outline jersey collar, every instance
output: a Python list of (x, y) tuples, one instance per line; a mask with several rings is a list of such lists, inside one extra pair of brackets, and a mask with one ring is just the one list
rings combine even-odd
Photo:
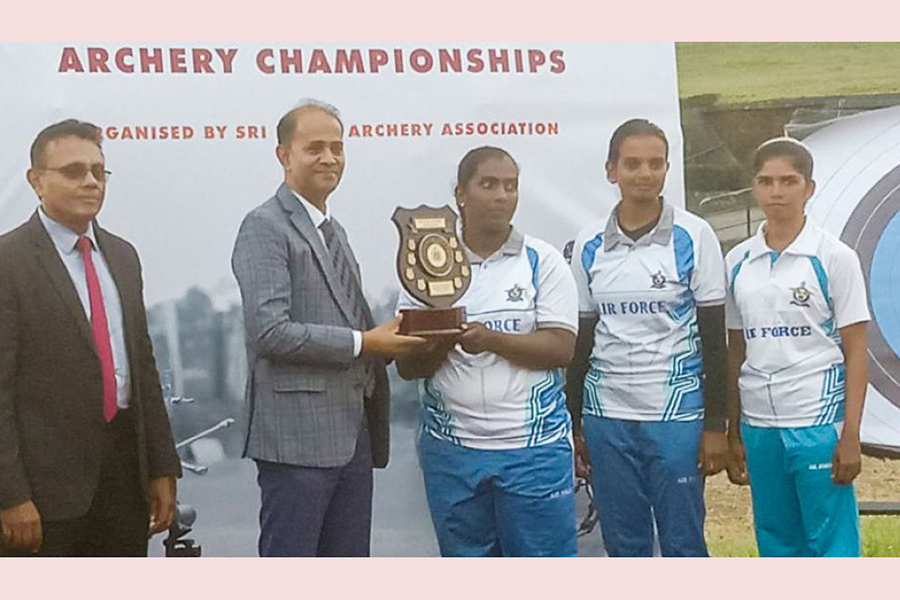
[(524, 235), (517, 229), (513, 226), (507, 239), (501, 247), (493, 254), (485, 259), (471, 251), (465, 243), (464, 239), (460, 230), (459, 238), (471, 265), (495, 260), (501, 256), (512, 256), (520, 254), (524, 245)]
[(674, 223), (674, 208), (660, 197), (662, 205), (662, 212), (658, 223), (654, 229), (635, 241), (622, 232), (618, 222), (617, 214), (620, 203), (615, 206), (607, 222), (603, 238), (604, 250), (606, 252), (611, 250), (618, 244), (633, 246), (647, 246), (652, 243), (667, 245), (671, 240)]
[[(815, 256), (820, 244), (822, 236), (821, 229), (807, 216), (803, 227), (800, 233), (794, 240), (781, 254), (792, 254), (802, 256)], [(764, 230), (765, 228), (765, 221), (760, 224), (756, 233), (751, 243), (749, 259), (753, 259), (766, 255), (774, 251), (766, 243)]]

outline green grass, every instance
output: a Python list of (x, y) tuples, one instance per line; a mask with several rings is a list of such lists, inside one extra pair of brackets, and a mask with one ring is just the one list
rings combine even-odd
[(738, 42), (704, 43), (676, 43), (680, 96), (684, 98), (705, 94), (718, 94), (720, 104), (738, 104), (791, 98), (900, 93), (900, 43), (744, 43)]
[[(863, 557), (900, 557), (900, 517), (888, 516), (868, 516), (861, 518), (862, 548)], [(713, 541), (709, 542), (709, 551), (712, 556), (721, 557), (751, 557), (758, 556), (754, 538), (746, 538), (738, 536), (727, 540)]]
[(863, 555), (867, 556), (888, 557), (900, 557), (900, 517), (892, 516), (870, 516), (861, 518)]
[(709, 554), (714, 557), (757, 557), (758, 555), (755, 539), (751, 537), (750, 539), (739, 539), (725, 540), (717, 542), (709, 542), (708, 545)]

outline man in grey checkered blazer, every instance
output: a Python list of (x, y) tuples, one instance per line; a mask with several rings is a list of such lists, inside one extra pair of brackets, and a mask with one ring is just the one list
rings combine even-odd
[(359, 270), (343, 229), (331, 216), (326, 201), (339, 182), (344, 168), (343, 126), (334, 107), (310, 100), (285, 114), (277, 126), (277, 154), (286, 178), (274, 196), (247, 214), (240, 228), (232, 256), (232, 267), (241, 290), (249, 367), (247, 390), (249, 414), (245, 454), (256, 461), (261, 497), (259, 552), (261, 556), (368, 556), (370, 543), (372, 467), (386, 467), (389, 450), (389, 391), (384, 359), (416, 351), (425, 340), (397, 334), (398, 318), (376, 327), (361, 289)]

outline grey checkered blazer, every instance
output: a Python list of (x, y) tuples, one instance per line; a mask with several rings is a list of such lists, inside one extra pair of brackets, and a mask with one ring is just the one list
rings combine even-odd
[[(347, 295), (337, 282), (327, 251), (304, 208), (286, 185), (282, 184), (274, 196), (249, 213), (241, 224), (232, 255), (232, 267), (241, 291), (249, 368), (246, 392), (249, 411), (245, 456), (273, 462), (314, 467), (344, 466), (352, 458), (365, 410), (371, 435), (374, 467), (385, 467), (389, 451), (389, 391), (384, 360), (353, 357), (352, 329), (366, 330), (374, 325), (369, 306), (365, 306), (365, 323), (354, 323)], [(365, 360), (375, 360), (376, 385), (372, 397), (364, 400)], [(359, 276), (359, 270), (342, 227), (334, 220), (335, 228)]]

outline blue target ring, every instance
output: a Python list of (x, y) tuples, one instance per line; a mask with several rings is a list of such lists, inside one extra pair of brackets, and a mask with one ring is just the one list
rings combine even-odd
[(886, 400), (900, 408), (900, 164), (882, 177), (863, 197), (850, 215), (841, 236), (842, 240), (857, 252), (866, 278), (869, 291), (869, 301), (874, 320), (868, 327), (868, 352), (870, 360), (870, 382)]
[(900, 214), (895, 214), (882, 231), (873, 254), (869, 277), (869, 283), (872, 309), (883, 338), (895, 355), (900, 356)]

